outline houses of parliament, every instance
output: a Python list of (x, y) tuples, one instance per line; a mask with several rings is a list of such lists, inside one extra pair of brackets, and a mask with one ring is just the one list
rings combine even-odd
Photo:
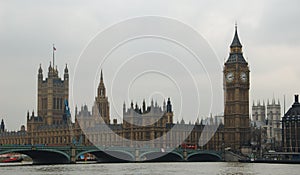
[(249, 146), (250, 142), (249, 99), (250, 76), (248, 64), (243, 56), (242, 47), (236, 28), (233, 40), (230, 46), (230, 52), (229, 57), (224, 65), (223, 76), (223, 83), (225, 104), (224, 109), (224, 122), (217, 126), (215, 131), (215, 126), (204, 124), (202, 120), (187, 124), (184, 120), (180, 121), (174, 122), (171, 98), (167, 98), (161, 106), (156, 102), (152, 101), (147, 105), (146, 101), (141, 102), (142, 106), (132, 103), (127, 106), (124, 102), (123, 109), (123, 120), (118, 122), (116, 119), (111, 120), (110, 113), (109, 97), (107, 96), (104, 78), (104, 74), (101, 70), (97, 94), (90, 112), (87, 105), (83, 106), (79, 109), (75, 108), (75, 122), (71, 120), (70, 110), (68, 105), (69, 97), (69, 72), (66, 64), (63, 74), (63, 78), (59, 76), (59, 72), (55, 66), (50, 63), (46, 77), (41, 65), (38, 70), (37, 79), (37, 112), (27, 113), (27, 124), (18, 131), (10, 132), (6, 131), (4, 121), (1, 122), (0, 140), (0, 144), (4, 145), (9, 144), (34, 145), (38, 144), (51, 145), (95, 145), (137, 147), (170, 148), (177, 147), (184, 143), (190, 145), (194, 145), (201, 149), (222, 151), (225, 147), (230, 147), (235, 150), (239, 150), (243, 147)]

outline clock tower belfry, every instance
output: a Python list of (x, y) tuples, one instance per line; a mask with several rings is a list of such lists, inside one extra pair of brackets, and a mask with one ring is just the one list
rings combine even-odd
[(249, 100), (250, 78), (250, 71), (247, 63), (243, 56), (242, 47), (241, 43), (239, 39), (237, 30), (237, 26), (235, 26), (235, 33), (234, 38), (230, 47), (230, 53), (228, 58), (224, 65), (223, 75), (224, 99), (225, 104), (224, 109), (224, 135), (225, 147), (229, 147), (236, 151), (240, 150), (244, 146), (249, 146), (250, 142), (250, 134), (249, 111)]

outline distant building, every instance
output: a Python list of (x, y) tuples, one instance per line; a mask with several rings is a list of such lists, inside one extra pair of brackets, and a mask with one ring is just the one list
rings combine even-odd
[[(92, 111), (90, 112), (85, 104), (79, 112), (76, 106), (75, 113), (75, 122), (72, 122), (68, 104), (69, 94), (69, 77), (67, 65), (65, 68), (63, 78), (61, 78), (56, 67), (50, 64), (48, 70), (48, 77), (44, 78), (42, 67), (38, 68), (37, 109), (37, 114), (27, 112), (27, 129), (23, 125), (20, 131), (16, 132), (4, 132), (0, 133), (0, 144), (26, 144), (65, 145), (69, 144), (80, 145), (90, 145), (94, 144), (103, 146), (143, 146), (160, 148), (169, 147), (178, 147), (183, 142), (200, 148), (200, 149), (221, 151), (228, 147), (240, 154), (244, 148), (248, 149), (250, 144), (249, 100), (250, 76), (250, 72), (247, 61), (243, 58), (242, 46), (239, 39), (236, 28), (234, 37), (230, 47), (230, 52), (229, 57), (224, 66), (223, 74), (224, 78), (224, 95), (225, 103), (224, 116), (211, 117), (205, 121), (201, 120), (185, 122), (183, 118), (180, 122), (174, 123), (173, 118), (173, 111), (170, 98), (161, 106), (153, 102), (148, 107), (144, 101), (140, 107), (132, 103), (128, 109), (124, 103), (123, 110), (123, 120), (119, 124), (115, 118), (111, 124), (110, 115), (110, 106), (104, 82), (102, 70)], [(148, 141), (140, 145), (135, 145), (135, 141)]]
[(290, 152), (299, 152), (300, 150), (300, 110), (299, 95), (295, 95), (295, 101), (291, 108), (287, 111), (282, 119), (282, 139), (283, 151)]
[[(172, 128), (173, 122), (173, 113), (170, 98), (168, 98), (167, 105), (164, 100), (163, 107), (160, 107), (157, 103), (152, 100), (150, 106), (146, 106), (145, 100), (142, 104), (142, 107), (139, 107), (136, 103), (135, 108), (132, 101), (130, 106), (127, 110), (124, 102), (123, 109), (123, 132), (122, 134), (124, 138), (130, 140), (132, 145), (132, 142), (136, 140), (141, 141), (149, 141), (151, 145), (148, 146), (155, 147), (159, 147), (160, 144), (162, 148), (163, 147), (175, 147), (172, 143), (172, 138), (167, 138), (167, 132)], [(165, 139), (163, 139), (159, 142), (155, 142), (153, 140), (165, 136)]]
[(253, 100), (252, 111), (251, 130), (251, 142), (253, 153), (254, 153), (256, 157), (261, 157), (263, 152), (266, 150), (267, 144), (267, 134), (266, 115), (266, 108), (264, 100), (261, 104), (260, 100), (258, 100), (256, 104)]
[[(108, 98), (106, 94), (102, 71), (101, 70), (100, 82), (98, 88), (98, 92), (91, 113), (88, 109), (87, 105), (82, 106), (79, 112), (76, 106), (75, 113), (75, 124), (70, 119), (70, 112), (68, 108), (68, 70), (66, 66), (64, 73), (64, 81), (58, 75), (58, 70), (53, 68), (50, 64), (48, 71), (48, 77), (44, 80), (41, 66), (38, 71), (38, 114), (27, 112), (27, 131), (23, 125), (20, 130), (16, 132), (5, 132), (4, 121), (1, 122), (0, 144), (26, 144), (65, 145), (69, 144), (82, 145), (110, 146), (143, 147), (168, 148), (180, 146), (182, 142), (189, 145), (199, 146), (202, 149), (216, 150), (220, 151), (224, 148), (222, 144), (224, 141), (222, 129), (223, 125), (214, 125), (213, 118), (209, 118), (212, 125), (204, 125), (202, 121), (197, 120), (194, 125), (193, 123), (185, 124), (184, 120), (180, 123), (175, 124), (173, 120), (173, 111), (170, 98), (160, 106), (152, 101), (148, 107), (144, 100), (141, 107), (132, 103), (129, 108), (123, 107), (123, 122), (118, 124), (116, 118), (110, 124), (109, 105)], [(139, 141), (137, 146), (135, 141)], [(172, 129), (171, 133), (168, 132)]]
[(255, 132), (257, 133), (262, 133), (259, 137), (260, 140), (255, 140), (256, 137), (252, 136), (252, 141), (256, 142), (260, 144), (262, 149), (270, 150), (273, 149), (279, 150), (281, 146), (281, 127), (280, 123), (281, 117), (281, 109), (279, 99), (277, 103), (276, 103), (274, 98), (273, 97), (271, 104), (268, 99), (267, 106), (264, 101), (262, 104), (259, 100), (256, 104), (253, 101), (252, 110), (252, 117), (251, 126), (255, 128), (254, 130), (259, 130)]
[(267, 104), (267, 123), (266, 121), (267, 129), (267, 142), (271, 144), (272, 146), (271, 150), (272, 149), (279, 149), (279, 147), (281, 147), (282, 138), (281, 123), (280, 124), (281, 118), (281, 108), (279, 100), (278, 101), (276, 104), (274, 97), (272, 101), (272, 102)]
[(251, 122), (253, 127), (260, 128), (265, 126), (266, 124), (266, 112), (265, 114), (266, 109), (264, 101), (261, 105), (260, 101), (258, 101), (256, 105), (253, 101), (252, 110), (252, 120)]

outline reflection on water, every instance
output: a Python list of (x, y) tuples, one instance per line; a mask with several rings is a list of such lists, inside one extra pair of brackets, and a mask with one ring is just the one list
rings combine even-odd
[(135, 175), (158, 175), (162, 174), (164, 175), (185, 174), (190, 175), (199, 174), (203, 174), (230, 175), (241, 175), (264, 174), (270, 174), (274, 175), (279, 174), (299, 174), (300, 166), (296, 164), (268, 164), (240, 163), (210, 162), (200, 163), (202, 162), (190, 163), (186, 162), (182, 163), (138, 163), (94, 164), (83, 163), (81, 164), (55, 165), (29, 165), (23, 162), (24, 163), (8, 164), (0, 164), (0, 175), (7, 175), (17, 174), (28, 175), (71, 175), (94, 174), (116, 175), (120, 174)]

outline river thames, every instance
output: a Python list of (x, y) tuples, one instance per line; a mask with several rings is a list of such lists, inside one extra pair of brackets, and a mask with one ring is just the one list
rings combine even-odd
[(92, 174), (115, 175), (119, 175), (123, 174), (130, 175), (161, 175), (159, 174), (167, 175), (182, 174), (189, 175), (202, 174), (206, 174), (213, 175), (211, 174), (224, 175), (232, 175), (230, 174), (239, 175), (266, 174), (275, 175), (288, 174), (290, 175), (299, 174), (300, 170), (300, 166), (296, 164), (265, 164), (261, 163), (257, 164), (253, 163), (237, 163), (215, 162), (206, 162), (184, 163), (175, 163), (128, 163), (100, 164), (84, 164), (86, 163), (78, 164), (56, 165), (26, 165), (25, 163), (19, 164), (0, 164), (0, 174), (3, 175), (20, 175), (18, 174), (27, 175), (75, 175)]

